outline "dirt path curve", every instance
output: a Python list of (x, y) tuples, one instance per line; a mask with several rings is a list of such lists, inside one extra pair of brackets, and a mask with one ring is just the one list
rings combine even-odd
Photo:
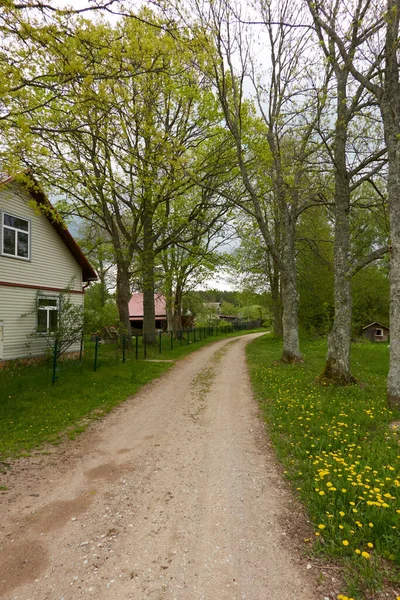
[(15, 600), (74, 600), (82, 598), (140, 600), (320, 600), (306, 567), (292, 556), (282, 520), (287, 517), (288, 494), (266, 449), (266, 440), (256, 403), (251, 394), (244, 358), (244, 347), (256, 334), (231, 340), (220, 341), (192, 354), (82, 435), (77, 442), (67, 444), (50, 455), (26, 462), (26, 470), (10, 475), (11, 492), (1, 496), (0, 597)]

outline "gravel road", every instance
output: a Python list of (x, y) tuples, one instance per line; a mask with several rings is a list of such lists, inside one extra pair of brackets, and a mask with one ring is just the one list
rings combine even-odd
[(290, 495), (273, 458), (255, 400), (252, 396), (244, 359), (244, 346), (258, 334), (251, 334), (232, 340), (223, 340), (205, 347), (176, 364), (161, 378), (147, 386), (101, 421), (94, 424), (74, 442), (69, 442), (45, 455), (39, 454), (16, 465), (6, 478), (11, 491), (1, 494), (0, 597), (9, 600), (73, 600), (84, 598), (118, 600), (320, 600), (312, 574), (291, 544), (290, 521), (295, 511)]

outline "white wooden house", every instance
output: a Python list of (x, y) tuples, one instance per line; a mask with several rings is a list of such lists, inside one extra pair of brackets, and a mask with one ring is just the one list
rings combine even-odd
[[(83, 306), (83, 283), (97, 279), (96, 274), (72, 236), (57, 216), (49, 201), (31, 175), (27, 173), (22, 180), (10, 178), (0, 181), (0, 366), (4, 365), (6, 360), (27, 359), (42, 355), (47, 347), (45, 336), (56, 328), (59, 316), (59, 295), (67, 289), (71, 302)], [(28, 337), (35, 330), (40, 334), (33, 339)], [(71, 352), (77, 351), (80, 347), (70, 347)]]

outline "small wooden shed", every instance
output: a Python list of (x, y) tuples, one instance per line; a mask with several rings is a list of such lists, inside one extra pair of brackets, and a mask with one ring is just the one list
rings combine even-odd
[(104, 326), (101, 333), (101, 338), (104, 343), (109, 344), (114, 344), (118, 343), (119, 337), (118, 330), (113, 326)]
[(389, 332), (390, 334), (389, 328), (377, 322), (373, 322), (363, 328), (363, 336), (371, 341), (376, 342), (387, 342), (389, 337)]

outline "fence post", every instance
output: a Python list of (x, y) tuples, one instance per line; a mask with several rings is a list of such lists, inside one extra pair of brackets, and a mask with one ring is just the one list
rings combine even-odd
[(125, 350), (126, 352), (126, 336), (124, 333), (123, 338), (123, 363), (125, 363), (126, 359)]
[(136, 335), (135, 338), (135, 357), (137, 361), (138, 358), (138, 335)]
[(94, 363), (94, 370), (96, 373), (97, 369), (97, 365), (98, 351), (99, 338), (96, 334), (95, 342), (95, 346)]
[(193, 330), (193, 341), (196, 342), (196, 331), (194, 327)]
[(84, 334), (82, 333), (80, 344), (80, 349), (79, 362), (82, 363), (83, 351), (84, 338)]
[(147, 333), (143, 332), (143, 340), (144, 356), (145, 360), (147, 357), (147, 347), (146, 338), (146, 334)]
[(53, 386), (57, 378), (56, 372), (57, 364), (57, 357), (58, 345), (58, 341), (56, 337), (54, 344), (53, 364), (52, 375), (52, 384)]
[(170, 347), (172, 351), (173, 348), (173, 331), (171, 331), (170, 334)]
[(190, 338), (190, 331), (188, 327), (187, 329), (187, 345), (189, 345), (190, 341), (189, 336)]
[(182, 346), (183, 340), (183, 331), (181, 328), (180, 333), (180, 346)]
[(159, 330), (159, 354), (163, 353), (162, 352), (162, 332), (163, 331)]

